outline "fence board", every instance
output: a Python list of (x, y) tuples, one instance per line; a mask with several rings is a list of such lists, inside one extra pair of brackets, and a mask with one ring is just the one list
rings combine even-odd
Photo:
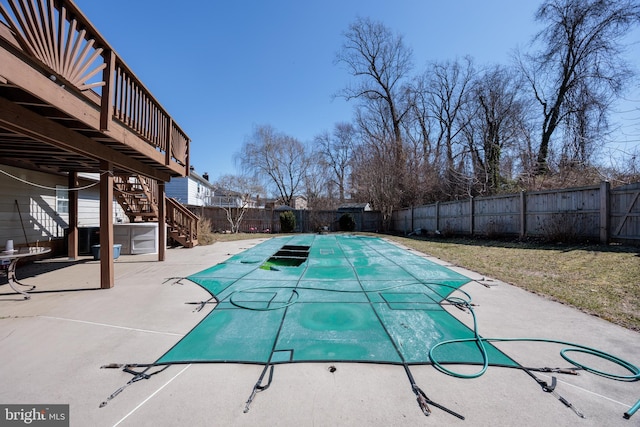
[(583, 239), (620, 242), (640, 244), (640, 182), (610, 190), (608, 184), (604, 185), (486, 197), (439, 203), (393, 211), (391, 226), (392, 231), (407, 234), (419, 228), (427, 232), (437, 232), (461, 235), (481, 235), (493, 237), (506, 236), (523, 236), (541, 237), (554, 240), (576, 240)]
[(468, 234), (470, 231), (471, 209), (469, 200), (461, 201), (444, 202), (439, 204), (438, 219), (438, 230), (443, 233), (448, 234)]
[(592, 187), (536, 192), (526, 193), (526, 235), (531, 236), (537, 236), (551, 239), (584, 238), (594, 238), (599, 237), (600, 221), (600, 187)]
[(478, 198), (474, 199), (474, 234), (483, 234), (489, 236), (519, 235), (521, 224), (520, 215), (520, 195), (509, 195), (487, 198)]
[[(339, 231), (339, 218), (346, 212), (330, 211), (298, 210), (293, 210), (296, 217), (296, 232), (317, 232), (325, 227), (330, 231)], [(247, 233), (256, 232), (263, 232), (280, 233), (280, 228), (279, 216), (281, 211), (269, 209), (260, 209), (250, 208), (245, 212), (239, 231)], [(211, 223), (211, 229), (215, 232), (225, 232), (231, 229), (224, 209), (216, 207), (189, 207), (192, 211), (201, 218), (208, 219)], [(366, 212), (347, 212), (354, 217), (356, 225), (355, 231), (377, 232), (382, 230), (381, 212), (368, 211)]]
[(610, 199), (611, 209), (611, 238), (622, 241), (633, 240), (640, 240), (640, 182), (612, 190)]

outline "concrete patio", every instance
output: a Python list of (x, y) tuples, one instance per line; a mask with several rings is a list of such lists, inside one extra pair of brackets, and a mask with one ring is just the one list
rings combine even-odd
[[(640, 382), (615, 381), (584, 372), (577, 376), (557, 374), (558, 384), (555, 391), (586, 416), (582, 419), (520, 370), (490, 367), (486, 374), (474, 380), (454, 378), (436, 371), (432, 366), (411, 366), (417, 384), (434, 401), (465, 416), (463, 421), (433, 406), (429, 418), (421, 412), (402, 366), (378, 364), (308, 363), (277, 365), (271, 388), (256, 395), (247, 414), (243, 409), (264, 366), (226, 363), (175, 365), (147, 380), (135, 382), (101, 408), (100, 404), (133, 377), (119, 369), (100, 369), (104, 364), (152, 363), (174, 345), (213, 309), (212, 303), (199, 312), (193, 303), (209, 299), (209, 293), (187, 280), (173, 280), (201, 271), (263, 241), (259, 239), (167, 250), (167, 261), (157, 263), (155, 255), (121, 256), (115, 263), (115, 288), (99, 290), (99, 262), (87, 257), (74, 262), (62, 258), (45, 261), (18, 268), (18, 279), (38, 287), (27, 301), (12, 291), (0, 275), (0, 404), (62, 403), (70, 405), (70, 426), (280, 425), (285, 426), (373, 425), (377, 426), (444, 425), (493, 426), (497, 425), (620, 426), (640, 425), (640, 413), (626, 421), (621, 415), (640, 398)], [(451, 268), (475, 280), (462, 288), (474, 298), (481, 336), (490, 337), (537, 337), (568, 341), (600, 349), (638, 366), (640, 362), (640, 334), (505, 284), (453, 266)], [(559, 354), (562, 345), (536, 343), (496, 343), (499, 348), (526, 367), (569, 367)], [(575, 355), (576, 359), (596, 368), (623, 375), (629, 374), (617, 366), (589, 356)], [(471, 315), (451, 307), (450, 312), (471, 327)], [(551, 374), (535, 373), (539, 378), (551, 382)], [(464, 372), (477, 371), (477, 366), (455, 368)]]

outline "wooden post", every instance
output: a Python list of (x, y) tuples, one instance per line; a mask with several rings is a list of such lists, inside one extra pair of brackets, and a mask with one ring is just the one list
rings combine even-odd
[(527, 226), (526, 221), (527, 212), (526, 211), (526, 192), (521, 190), (520, 195), (520, 239), (523, 239), (526, 235)]
[(411, 228), (410, 232), (411, 232), (415, 230), (414, 213), (414, 207), (412, 204), (411, 209)]
[(114, 285), (113, 230), (113, 168), (111, 163), (107, 161), (101, 161), (100, 190), (100, 283), (102, 289), (112, 288)]
[(474, 235), (475, 217), (474, 197), (472, 195), (470, 198), (470, 235), (472, 236)]
[(440, 232), (439, 221), (439, 210), (440, 210), (438, 201), (436, 201), (435, 206), (435, 230), (436, 232)]
[[(168, 165), (171, 163), (172, 151), (172, 143), (173, 145), (172, 136), (172, 132), (173, 122), (172, 118), (167, 118), (166, 122), (167, 128), (165, 131), (166, 141), (165, 164)], [(186, 171), (186, 176), (190, 175), (189, 174), (189, 169), (188, 165), (185, 167)]]
[(160, 181), (162, 182), (158, 182), (158, 261), (165, 261), (166, 253), (166, 244), (167, 240), (166, 231), (165, 187), (165, 182)]
[(79, 185), (77, 172), (69, 172), (68, 176), (69, 214), (68, 234), (67, 238), (68, 254), (69, 259), (73, 260), (77, 259), (79, 254), (78, 247), (78, 242), (79, 238), (78, 233), (78, 202), (79, 198), (78, 191), (76, 189)]
[(604, 244), (608, 244), (610, 236), (609, 232), (610, 224), (610, 182), (603, 181), (600, 185), (600, 242)]
[(109, 50), (105, 52), (104, 58), (106, 65), (106, 67), (103, 72), (103, 80), (105, 84), (102, 88), (101, 99), (100, 122), (100, 128), (102, 131), (109, 130), (109, 126), (112, 120), (112, 101), (114, 97), (115, 90), (114, 89), (115, 61), (115, 52)]

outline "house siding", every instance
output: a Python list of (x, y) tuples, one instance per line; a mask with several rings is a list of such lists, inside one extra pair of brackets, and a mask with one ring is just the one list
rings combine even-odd
[[(16, 244), (24, 244), (26, 239), (28, 243), (42, 242), (63, 237), (70, 221), (68, 213), (59, 213), (56, 209), (56, 185), (67, 187), (68, 181), (66, 177), (15, 168), (3, 165), (2, 170), (28, 183), (17, 180), (4, 174), (0, 174), (0, 247), (3, 247), (7, 239), (13, 239)], [(79, 192), (78, 215), (78, 227), (99, 227), (99, 186), (95, 185)], [(121, 219), (123, 223), (128, 221), (118, 203), (114, 200), (113, 204), (114, 214), (114, 221)], [(81, 180), (81, 186), (90, 185), (91, 181)]]
[[(202, 199), (198, 191), (199, 183), (192, 180), (188, 180), (188, 200), (187, 204), (197, 206), (201, 206), (204, 204)], [(205, 189), (201, 189), (202, 192)]]
[(179, 202), (185, 205), (196, 206), (205, 206), (211, 203), (212, 191), (210, 184), (206, 184), (190, 177), (182, 177), (178, 178), (172, 178), (171, 181), (166, 184), (165, 189), (166, 196), (176, 199)]

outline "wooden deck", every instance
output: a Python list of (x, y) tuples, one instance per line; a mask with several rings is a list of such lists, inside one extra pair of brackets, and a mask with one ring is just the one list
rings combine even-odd
[[(111, 207), (114, 196), (114, 177), (136, 176), (149, 178), (157, 182), (158, 194), (157, 219), (161, 224), (166, 222), (164, 183), (175, 177), (189, 175), (189, 138), (98, 31), (71, 0), (0, 0), (0, 164), (68, 177), (69, 189), (77, 185), (78, 173), (100, 173), (100, 246), (108, 250), (101, 251), (101, 287), (113, 287), (113, 213)], [(77, 256), (77, 192), (69, 191), (69, 257)], [(160, 244), (159, 260), (164, 260), (166, 245)], [(165, 227), (159, 227), (160, 241), (166, 241)]]
[(106, 160), (113, 164), (115, 174), (139, 173), (166, 182), (172, 176), (187, 176), (189, 168), (189, 138), (75, 5), (70, 1), (36, 0), (0, 0), (0, 157), (4, 163), (19, 167), (57, 172), (94, 172), (100, 169), (100, 161)]

